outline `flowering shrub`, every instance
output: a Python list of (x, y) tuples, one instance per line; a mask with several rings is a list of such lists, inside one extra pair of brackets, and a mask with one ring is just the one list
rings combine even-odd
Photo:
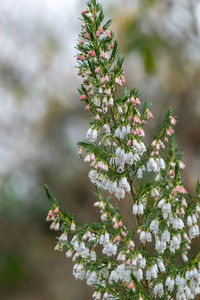
[[(199, 235), (198, 219), (200, 212), (200, 184), (198, 183), (194, 194), (188, 193), (184, 186), (181, 174), (181, 170), (185, 167), (177, 150), (173, 136), (176, 119), (172, 116), (171, 111), (167, 112), (162, 128), (147, 148), (144, 142), (144, 125), (153, 118), (148, 101), (141, 104), (137, 89), (127, 91), (125, 88), (119, 97), (116, 89), (125, 83), (123, 67), (123, 59), (119, 54), (117, 41), (113, 41), (114, 34), (110, 29), (111, 20), (103, 24), (104, 15), (101, 5), (94, 0), (90, 0), (87, 5), (87, 9), (82, 12), (82, 21), (80, 39), (77, 46), (78, 74), (84, 79), (80, 89), (80, 100), (86, 104), (85, 109), (91, 113), (93, 118), (86, 135), (86, 140), (78, 143), (80, 147), (79, 154), (90, 166), (89, 178), (96, 187), (97, 200), (94, 204), (100, 211), (101, 222), (81, 226), (76, 220), (74, 216), (61, 210), (56, 200), (51, 194), (47, 186), (45, 188), (52, 205), (47, 217), (51, 229), (62, 232), (54, 250), (65, 251), (67, 257), (74, 261), (73, 274), (77, 279), (85, 279), (87, 284), (94, 288), (93, 299), (195, 299), (200, 293), (200, 255), (191, 258), (189, 254), (192, 240)], [(124, 199), (129, 193), (133, 202), (132, 211), (135, 228), (130, 230), (121, 216), (117, 207), (112, 204), (111, 200), (103, 195), (103, 190), (119, 199)], [(169, 143), (168, 152), (164, 149)]]

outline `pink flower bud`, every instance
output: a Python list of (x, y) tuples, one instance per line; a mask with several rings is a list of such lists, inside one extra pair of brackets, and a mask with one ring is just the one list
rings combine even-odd
[(122, 227), (123, 226), (123, 222), (121, 221), (118, 222), (119, 227)]
[(82, 158), (83, 151), (83, 147), (82, 146), (79, 150), (78, 155)]
[(187, 194), (187, 190), (183, 187), (182, 187), (180, 192), (183, 194)]
[(101, 28), (99, 28), (100, 32), (100, 34), (103, 34), (104, 32), (105, 31)]
[(112, 43), (111, 47), (113, 50), (114, 46), (114, 43)]
[(115, 223), (113, 227), (114, 229), (118, 229), (118, 223)]
[(126, 237), (126, 232), (122, 231), (121, 233), (123, 237)]
[(52, 217), (53, 215), (52, 210), (49, 210), (48, 215), (48, 216)]
[(90, 166), (95, 168), (95, 161), (91, 161), (93, 162), (90, 164)]
[(80, 57), (79, 55), (79, 60), (84, 61), (85, 59), (85, 58), (82, 54)]
[(59, 208), (55, 208), (54, 213), (57, 214), (59, 213)]
[(87, 99), (86, 94), (85, 96), (84, 94), (80, 96), (80, 101), (83, 101)]
[(107, 60), (109, 59), (109, 57), (108, 53), (105, 52), (104, 58)]
[(91, 155), (91, 160), (94, 161), (95, 159), (95, 154), (93, 152)]
[[(109, 97), (111, 94), (111, 89), (110, 88), (106, 90), (106, 93)], [(109, 82), (109, 77), (108, 80)]]
[(132, 121), (132, 116), (129, 116), (128, 119), (130, 121)]
[(100, 35), (100, 31), (97, 31), (96, 33), (96, 37), (99, 37)]
[(89, 111), (90, 110), (90, 106), (88, 104), (85, 108), (85, 110)]
[(111, 38), (111, 33), (109, 29), (107, 32), (107, 37), (110, 38)]
[(96, 116), (96, 119), (97, 121), (100, 120), (100, 117), (98, 113)]
[(105, 52), (103, 51), (101, 51), (100, 57), (103, 58), (105, 58)]
[(181, 161), (180, 160), (179, 165), (180, 169), (184, 169), (185, 168), (185, 164)]
[(175, 171), (174, 170), (170, 170), (169, 174), (171, 174), (169, 175), (173, 177), (175, 175)]
[(122, 237), (119, 236), (115, 237), (115, 238), (113, 242), (115, 243), (120, 241), (122, 239), (120, 238)]
[(130, 282), (128, 286), (129, 289), (134, 289), (135, 287), (134, 283), (132, 282)]
[(177, 121), (176, 120), (174, 117), (170, 116), (171, 120), (171, 125), (174, 126), (175, 126)]
[(93, 56), (91, 57), (96, 57), (96, 55), (95, 51), (92, 51), (91, 55)]
[[(137, 97), (135, 101), (137, 105), (140, 105), (141, 103), (138, 97)], [(151, 112), (150, 114), (152, 115)]]
[(104, 78), (104, 79), (107, 83), (109, 80), (109, 78), (107, 74)]
[(132, 143), (131, 144), (131, 140), (130, 139), (127, 143), (127, 146), (130, 147)]
[(88, 33), (85, 34), (85, 39), (89, 39), (90, 38), (90, 34)]
[(97, 67), (95, 71), (97, 73), (101, 72), (100, 71), (100, 67)]
[(118, 86), (122, 86), (122, 81), (117, 77), (115, 80), (115, 82)]
[(127, 265), (130, 265), (131, 264), (131, 260), (129, 258), (126, 262)]
[(80, 13), (83, 15), (87, 13), (87, 10), (84, 10)]
[(121, 79), (122, 83), (125, 83), (125, 78), (122, 74)]
[(167, 142), (169, 141), (168, 137), (165, 137), (164, 141)]

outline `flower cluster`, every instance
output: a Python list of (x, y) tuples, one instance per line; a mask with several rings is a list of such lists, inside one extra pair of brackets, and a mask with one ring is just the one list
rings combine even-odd
[[(90, 0), (87, 5), (87, 9), (82, 12), (82, 20), (81, 31), (77, 47), (78, 75), (82, 77), (80, 92), (80, 101), (85, 104), (85, 108), (91, 115), (91, 122), (84, 141), (79, 142), (79, 156), (90, 165), (89, 178), (96, 187), (97, 191), (97, 200), (94, 204), (100, 211), (100, 222), (82, 226), (76, 222), (74, 216), (61, 210), (57, 202), (46, 186), (46, 191), (52, 205), (46, 220), (51, 223), (50, 228), (56, 231), (60, 230), (61, 234), (54, 250), (65, 251), (67, 258), (71, 258), (74, 263), (73, 274), (77, 279), (83, 280), (94, 289), (93, 299), (193, 299), (200, 294), (200, 253), (191, 259), (190, 251), (192, 240), (200, 235), (198, 222), (200, 213), (200, 184), (198, 183), (194, 194), (189, 194), (184, 186), (181, 171), (185, 166), (177, 149), (174, 139), (174, 127), (177, 121), (168, 110), (162, 128), (149, 145), (145, 145), (145, 124), (153, 118), (149, 103), (141, 100), (136, 89), (128, 91), (124, 88), (119, 97), (121, 89), (125, 82), (123, 59), (119, 54), (118, 44), (110, 27), (111, 21), (103, 23), (104, 17), (102, 6), (94, 0)], [(133, 204), (132, 209), (134, 226), (127, 226), (116, 206), (112, 205), (111, 196), (121, 199), (125, 198), (128, 193), (131, 197)], [(110, 195), (109, 199), (104, 196), (103, 191)]]

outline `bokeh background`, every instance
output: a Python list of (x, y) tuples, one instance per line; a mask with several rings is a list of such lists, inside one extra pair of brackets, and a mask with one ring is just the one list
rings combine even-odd
[[(90, 291), (83, 282), (77, 281), (71, 275), (72, 265), (62, 253), (54, 252), (55, 234), (51, 232), (45, 220), (49, 205), (42, 186), (47, 183), (54, 194), (71, 212), (79, 214), (81, 222), (96, 219), (98, 215), (93, 207), (93, 193), (87, 177), (88, 167), (78, 158), (76, 142), (84, 138), (88, 125), (88, 116), (80, 105), (77, 89), (80, 83), (75, 68), (75, 47), (80, 26), (79, 15), (84, 6), (84, 0), (0, 0), (0, 7), (0, 300), (82, 300), (91, 299)], [(178, 117), (177, 138), (180, 147), (184, 152), (183, 160), (187, 167), (184, 171), (186, 186), (191, 191), (200, 175), (200, 0), (102, 0), (106, 15), (113, 18), (113, 28), (119, 41), (121, 52), (126, 56), (125, 69), (128, 88), (137, 87), (143, 99), (149, 98), (152, 102), (152, 108), (155, 118), (148, 130), (150, 137), (159, 128), (166, 109), (171, 106)], [(124, 211), (129, 204), (124, 200), (122, 207)]]

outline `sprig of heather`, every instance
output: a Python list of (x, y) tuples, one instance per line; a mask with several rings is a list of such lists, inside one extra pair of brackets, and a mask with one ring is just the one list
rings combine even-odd
[[(177, 149), (174, 138), (174, 128), (176, 121), (169, 109), (161, 129), (148, 146), (144, 144), (145, 130), (145, 124), (153, 118), (148, 101), (142, 102), (136, 89), (130, 90), (123, 89), (120, 96), (120, 92), (125, 82), (123, 63), (124, 59), (119, 54), (118, 44), (110, 27), (111, 21), (104, 22), (104, 16), (102, 6), (94, 0), (87, 2), (87, 9), (82, 12), (82, 24), (77, 49), (78, 73), (83, 79), (80, 90), (80, 99), (85, 105), (85, 109), (91, 113), (92, 120), (84, 141), (78, 143), (80, 147), (79, 154), (90, 166), (89, 178), (96, 187), (97, 191), (97, 201), (93, 204), (100, 209), (100, 222), (82, 226), (76, 221), (74, 216), (61, 210), (58, 204), (46, 187), (47, 195), (53, 203), (46, 220), (52, 223), (50, 228), (62, 232), (54, 249), (66, 252), (66, 257), (71, 257), (74, 262), (73, 275), (79, 279), (86, 279), (86, 283), (94, 288), (93, 299), (193, 299), (200, 294), (200, 253), (193, 259), (189, 254), (191, 247), (192, 240), (199, 236), (198, 220), (200, 211), (200, 184), (198, 183), (194, 194), (189, 194), (184, 186), (181, 171), (185, 166)], [(103, 190), (120, 199), (125, 198), (129, 193), (133, 202), (132, 212), (135, 217), (136, 225), (131, 231), (117, 209), (103, 194)]]

